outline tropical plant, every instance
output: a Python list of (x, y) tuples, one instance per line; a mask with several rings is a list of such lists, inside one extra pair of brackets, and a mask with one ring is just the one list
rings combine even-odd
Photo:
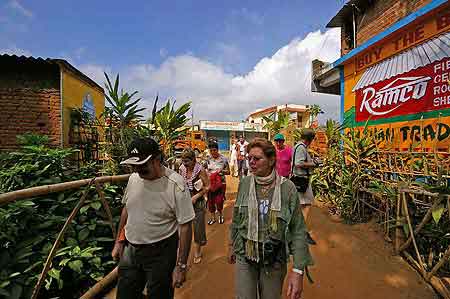
[(273, 136), (289, 126), (290, 118), (290, 113), (287, 111), (279, 110), (281, 111), (273, 112), (271, 115), (267, 116), (263, 116), (263, 119), (266, 123), (263, 128), (268, 130), (271, 136)]
[(127, 128), (137, 125), (139, 121), (142, 117), (139, 113), (145, 110), (145, 108), (139, 108), (138, 105), (141, 99), (142, 98), (134, 99), (132, 98), (139, 92), (135, 91), (131, 93), (125, 92), (121, 89), (119, 93), (119, 73), (117, 75), (113, 86), (107, 74), (104, 72), (107, 82), (105, 86), (107, 90), (106, 98), (111, 107), (108, 111), (110, 120), (119, 131), (119, 141), (122, 148), (123, 155), (126, 155), (127, 145), (129, 142), (126, 137), (126, 133), (125, 132)]
[(310, 105), (307, 109), (308, 114), (309, 112), (310, 120), (310, 127), (316, 119), (318, 115), (324, 113), (324, 112), (319, 105), (315, 104), (312, 105)]
[(334, 120), (330, 119), (329, 118), (326, 122), (325, 127), (325, 133), (327, 137), (328, 147), (333, 147), (339, 143), (341, 139), (341, 132), (342, 128), (339, 123)]
[[(173, 149), (173, 141), (177, 139), (184, 134), (189, 128), (185, 126), (189, 120), (186, 114), (190, 110), (191, 102), (188, 102), (175, 109), (176, 102), (174, 100), (173, 105), (169, 99), (166, 104), (158, 111), (155, 113), (152, 126), (155, 134), (159, 139), (166, 157), (171, 157)], [(149, 123), (152, 121), (149, 119)]]

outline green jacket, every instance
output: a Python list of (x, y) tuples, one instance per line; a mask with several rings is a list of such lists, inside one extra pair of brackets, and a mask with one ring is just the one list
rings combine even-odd
[[(307, 228), (302, 214), (300, 208), (298, 194), (294, 184), (289, 179), (281, 184), (281, 213), (277, 220), (278, 231), (269, 233), (271, 237), (284, 242), (286, 248), (287, 256), (292, 255), (294, 268), (303, 270), (306, 266), (313, 265), (313, 260), (310, 254), (308, 245), (306, 241), (306, 236)], [(248, 209), (248, 198), (250, 183), (250, 177), (244, 177), (241, 181), (239, 185), (238, 193), (233, 212), (233, 218), (230, 230), (230, 236), (233, 243), (234, 253), (239, 256), (245, 257), (245, 246), (244, 241), (247, 237)]]

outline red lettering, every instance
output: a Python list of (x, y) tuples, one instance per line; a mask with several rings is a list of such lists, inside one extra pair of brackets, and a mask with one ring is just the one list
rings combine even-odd
[(401, 39), (401, 37), (399, 37), (394, 40), (395, 45), (395, 49), (396, 51), (399, 50), (400, 46), (399, 44)]
[(450, 11), (447, 12), (443, 14), (438, 16), (436, 20), (437, 30), (441, 30), (449, 26), (450, 26)]
[(412, 43), (414, 43), (414, 34), (413, 32), (409, 32), (403, 36), (403, 47), (405, 47)]
[(415, 33), (415, 41), (417, 42), (419, 40), (423, 39), (425, 36), (424, 27), (423, 23), (422, 25), (420, 25), (416, 28)]
[(363, 68), (364, 66), (364, 59), (361, 57), (360, 57), (357, 59), (358, 63), (358, 68)]
[(373, 53), (375, 54), (376, 60), (379, 60), (381, 57), (382, 47), (378, 47), (380, 48), (376, 48)]
[(371, 53), (367, 54), (364, 56), (364, 60), (365, 64), (370, 64), (371, 62), (371, 54), (369, 54)]

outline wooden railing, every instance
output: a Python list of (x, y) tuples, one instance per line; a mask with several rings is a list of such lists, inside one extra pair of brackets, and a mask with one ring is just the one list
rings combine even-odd
[[(397, 196), (393, 200), (386, 194), (379, 193), (366, 188), (361, 188), (358, 193), (358, 200), (365, 206), (379, 214), (381, 222), (383, 223), (385, 232), (385, 239), (391, 241), (393, 236), (395, 254), (404, 256), (407, 260), (421, 275), (424, 279), (428, 282), (446, 299), (450, 299), (450, 290), (444, 282), (448, 279), (436, 276), (438, 271), (450, 258), (450, 245), (444, 252), (437, 262), (433, 263), (435, 253), (430, 246), (427, 253), (420, 252), (417, 241), (417, 237), (427, 223), (431, 222), (433, 210), (444, 202), (450, 209), (450, 195), (428, 192), (424, 190), (417, 190), (399, 185), (396, 190)], [(418, 196), (427, 200), (421, 206), (427, 209), (425, 214), (419, 222), (413, 223), (411, 219), (410, 204), (418, 201)], [(406, 224), (408, 228), (408, 234), (405, 234), (401, 228)], [(428, 258), (424, 259), (427, 254)], [(413, 256), (410, 252), (414, 252)]]
[[(95, 186), (111, 227), (113, 238), (115, 238), (116, 234), (111, 210), (103, 192), (103, 184), (108, 183), (126, 182), (130, 175), (119, 175), (117, 176), (106, 176), (55, 184), (29, 188), (2, 194), (0, 194), (0, 205), (6, 204), (20, 200), (38, 196), (72, 189), (76, 189), (85, 186)], [(46, 261), (36, 284), (33, 290), (32, 299), (36, 299), (49, 270), (53, 259), (60, 245), (62, 238), (69, 227), (72, 221), (83, 205), (87, 197), (90, 188), (86, 188), (77, 204), (72, 211), (66, 220), (55, 241), (47, 257)], [(92, 298), (100, 291), (99, 285), (104, 286), (104, 284), (99, 284), (98, 284), (82, 297), (83, 299)], [(110, 279), (115, 275), (117, 276), (117, 268), (105, 277)]]

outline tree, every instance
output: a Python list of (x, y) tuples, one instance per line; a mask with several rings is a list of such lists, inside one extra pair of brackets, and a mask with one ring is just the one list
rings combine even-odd
[(271, 136), (273, 136), (289, 126), (290, 119), (290, 115), (288, 111), (278, 111), (273, 113), (269, 116), (263, 116), (263, 119), (266, 123), (263, 128), (268, 130)]
[(172, 145), (173, 141), (177, 139), (186, 132), (190, 128), (184, 127), (190, 119), (185, 114), (191, 109), (191, 102), (188, 102), (182, 105), (177, 109), (175, 109), (175, 100), (172, 105), (169, 99), (164, 107), (162, 107), (154, 116), (153, 124), (152, 125), (156, 136), (160, 139), (164, 152), (166, 156), (171, 157), (173, 148)]
[(139, 113), (145, 110), (145, 108), (138, 108), (138, 103), (140, 102), (141, 98), (134, 100), (133, 97), (139, 92), (135, 91), (132, 93), (124, 92), (122, 88), (119, 94), (119, 73), (117, 75), (113, 86), (106, 72), (104, 74), (106, 78), (107, 82), (105, 86), (107, 90), (106, 98), (111, 107), (109, 110), (109, 115), (110, 119), (117, 127), (119, 131), (119, 138), (123, 154), (126, 155), (127, 146), (128, 142), (125, 136), (125, 130), (129, 127), (137, 124), (142, 117)]
[(319, 114), (323, 114), (324, 112), (319, 105), (315, 104), (309, 106), (307, 110), (310, 116), (310, 127), (312, 124)]

